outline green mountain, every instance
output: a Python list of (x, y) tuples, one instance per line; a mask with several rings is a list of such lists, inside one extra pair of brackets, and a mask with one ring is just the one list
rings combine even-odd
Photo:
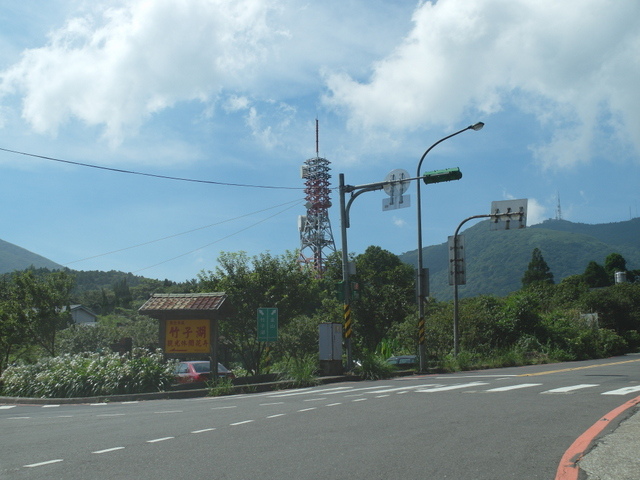
[(8, 242), (0, 240), (0, 274), (12, 272), (16, 270), (23, 270), (32, 266), (36, 268), (47, 268), (51, 270), (64, 268), (62, 266), (46, 258), (31, 252)]
[[(490, 221), (483, 221), (463, 231), (465, 245), (466, 285), (459, 287), (459, 296), (468, 297), (484, 294), (504, 295), (521, 288), (521, 279), (528, 266), (534, 248), (539, 248), (557, 283), (567, 276), (583, 273), (588, 263), (593, 260), (602, 265), (610, 253), (618, 253), (625, 258), (628, 270), (640, 269), (640, 217), (632, 220), (615, 223), (590, 225), (560, 220), (550, 220), (524, 229), (508, 231), (489, 231)], [(453, 287), (448, 284), (448, 243), (423, 248), (423, 263), (430, 271), (430, 294), (440, 301), (453, 298)], [(403, 261), (417, 267), (417, 250), (399, 255)]]

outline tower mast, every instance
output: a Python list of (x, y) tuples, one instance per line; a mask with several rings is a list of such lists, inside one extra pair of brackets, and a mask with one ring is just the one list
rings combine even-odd
[(328, 214), (328, 210), (331, 206), (330, 193), (330, 161), (319, 156), (319, 129), (318, 122), (316, 118), (316, 157), (306, 160), (301, 168), (301, 176), (305, 181), (306, 215), (301, 215), (298, 220), (300, 235), (300, 253), (299, 262), (313, 268), (317, 276), (321, 277), (324, 271), (324, 263), (328, 252), (336, 252), (335, 244)]

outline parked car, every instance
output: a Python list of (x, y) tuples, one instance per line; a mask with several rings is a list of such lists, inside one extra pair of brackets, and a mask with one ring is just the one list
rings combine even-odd
[[(209, 381), (210, 377), (210, 361), (184, 361), (178, 363), (175, 368), (174, 373), (175, 379), (177, 383), (188, 383)], [(236, 378), (233, 373), (220, 363), (218, 363), (218, 374), (219, 378)]]
[(402, 355), (398, 356), (393, 356), (387, 359), (387, 363), (393, 365), (399, 369), (412, 369), (418, 367), (418, 359), (416, 355)]

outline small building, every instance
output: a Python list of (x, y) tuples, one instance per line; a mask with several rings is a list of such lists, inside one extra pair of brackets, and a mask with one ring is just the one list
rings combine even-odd
[(95, 325), (97, 321), (97, 315), (89, 309), (82, 305), (79, 304), (75, 305), (70, 305), (69, 309), (72, 320), (74, 324)]

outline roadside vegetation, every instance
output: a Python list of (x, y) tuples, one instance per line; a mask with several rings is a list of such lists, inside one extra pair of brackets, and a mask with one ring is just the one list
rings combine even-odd
[[(93, 396), (166, 390), (172, 381), (170, 364), (164, 362), (158, 348), (158, 322), (136, 313), (150, 293), (226, 292), (236, 314), (220, 324), (220, 361), (239, 376), (252, 376), (270, 372), (299, 386), (314, 385), (318, 374), (318, 324), (325, 322), (342, 323), (343, 315), (340, 254), (328, 257), (323, 278), (299, 267), (296, 251), (277, 256), (266, 253), (253, 257), (240, 253), (222, 253), (214, 270), (201, 272), (197, 279), (180, 284), (106, 272), (108, 285), (98, 272), (27, 270), (0, 278), (0, 395), (43, 397)], [(617, 252), (608, 256), (602, 266), (594, 261), (585, 266), (585, 273), (556, 281), (539, 250), (535, 248), (519, 289), (504, 297), (485, 295), (459, 300), (460, 354), (453, 356), (453, 303), (430, 299), (426, 306), (426, 342), (427, 364), (430, 371), (451, 371), (598, 358), (638, 351), (640, 347), (640, 283), (614, 284), (615, 271), (626, 271), (626, 262)], [(387, 378), (395, 373), (385, 361), (389, 356), (417, 354), (417, 317), (413, 268), (389, 252), (373, 245), (360, 255), (351, 255), (358, 273), (352, 279), (353, 358), (359, 360), (355, 373), (367, 379)], [(257, 341), (256, 309), (262, 306), (279, 308), (278, 341), (272, 344), (267, 365), (266, 344)], [(97, 325), (72, 325), (68, 306), (80, 303), (98, 314)], [(232, 384), (217, 382), (209, 386), (212, 394), (229, 394)]]

